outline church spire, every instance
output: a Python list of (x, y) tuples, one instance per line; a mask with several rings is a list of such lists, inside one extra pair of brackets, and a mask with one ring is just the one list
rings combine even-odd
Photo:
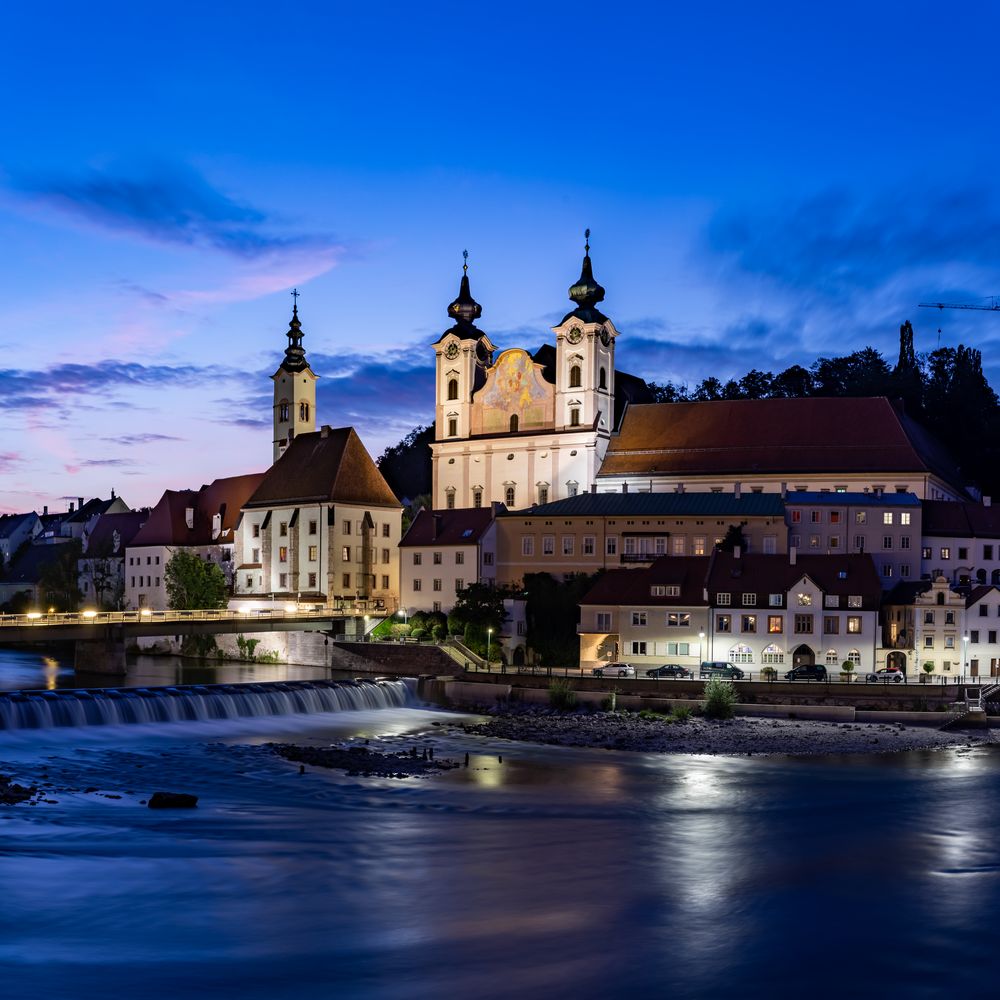
[(605, 289), (594, 279), (589, 249), (590, 231), (588, 227), (585, 231), (585, 251), (580, 278), (569, 290), (569, 298), (576, 304), (576, 308), (564, 317), (563, 322), (571, 317), (575, 317), (586, 323), (603, 323), (608, 319), (595, 306), (605, 298)]
[(302, 342), (303, 336), (297, 312), (297, 299), (300, 294), (295, 288), (291, 293), (293, 297), (293, 312), (287, 333), (288, 345), (285, 350), (285, 356), (281, 367), (290, 372), (299, 372), (308, 367)]
[(463, 274), (460, 285), (460, 290), (457, 298), (448, 305), (448, 316), (458, 321), (459, 325), (471, 326), (474, 320), (479, 318), (482, 314), (482, 306), (472, 298), (468, 276), (468, 250), (463, 250)]

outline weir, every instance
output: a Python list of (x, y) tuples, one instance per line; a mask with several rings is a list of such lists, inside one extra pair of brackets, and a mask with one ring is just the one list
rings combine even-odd
[(17, 691), (0, 693), (0, 731), (139, 724), (227, 720), (402, 707), (415, 702), (413, 679), (378, 679), (295, 681), (240, 684), (182, 685), (160, 687), (73, 689), (46, 691)]

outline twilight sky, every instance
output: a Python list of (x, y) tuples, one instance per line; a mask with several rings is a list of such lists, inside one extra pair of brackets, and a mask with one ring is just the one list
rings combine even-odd
[(997, 43), (1000, 9), (992, 3), (745, 4), (445, 3), (54, 3), (6, 8), (0, 50), (0, 246), (0, 511), (62, 506), (60, 498), (118, 493), (134, 506), (155, 503), (162, 491), (265, 468), (271, 457), (271, 389), (297, 284), (308, 357), (320, 380), (319, 421), (357, 427), (373, 455), (433, 416), (432, 341), (449, 323), (444, 310), (457, 291), (463, 248), (469, 248), (472, 291), (485, 309), (480, 325), (500, 347), (537, 347), (568, 308), (566, 290), (579, 274), (583, 229), (591, 226), (595, 276), (608, 289), (604, 307), (620, 331), (618, 366), (650, 379), (692, 382), (803, 363), (871, 344), (894, 358), (901, 321), (914, 321), (918, 351), (961, 342), (980, 347), (995, 387), (1000, 386), (1000, 313), (918, 310), (918, 300), (977, 301), (1000, 292), (1000, 216)]

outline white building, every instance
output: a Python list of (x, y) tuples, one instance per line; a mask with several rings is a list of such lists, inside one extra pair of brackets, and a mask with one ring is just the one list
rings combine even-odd
[(504, 509), (501, 503), (482, 508), (468, 508), (438, 511), (421, 510), (400, 543), (400, 583), (401, 605), (409, 614), (415, 611), (439, 611), (447, 614), (454, 606), (457, 593), (466, 586), (478, 582), (492, 585), (496, 579), (496, 514)]
[(282, 454), (243, 501), (236, 542), (235, 606), (267, 600), (322, 602), (329, 605), (362, 602), (391, 612), (399, 605), (399, 546), (401, 531), (402, 508), (352, 427), (333, 429), (324, 425), (319, 431), (295, 435)]
[(921, 558), (921, 570), (923, 578), (932, 579), (942, 576), (954, 584), (1000, 584), (1000, 508), (994, 507), (989, 497), (984, 497), (981, 503), (924, 501)]

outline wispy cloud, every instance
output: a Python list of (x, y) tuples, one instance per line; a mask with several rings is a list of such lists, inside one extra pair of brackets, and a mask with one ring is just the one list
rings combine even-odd
[(156, 433), (139, 433), (137, 434), (126, 434), (116, 437), (111, 436), (99, 438), (103, 442), (127, 446), (135, 446), (168, 441), (180, 441), (184, 439), (176, 436)]
[(106, 229), (140, 236), (157, 242), (210, 248), (242, 258), (251, 259), (304, 250), (327, 253), (342, 250), (344, 246), (330, 236), (283, 231), (280, 220), (212, 186), (201, 174), (187, 166), (162, 164), (139, 171), (90, 171), (74, 175), (13, 173), (11, 183), (15, 191), (34, 201)]

